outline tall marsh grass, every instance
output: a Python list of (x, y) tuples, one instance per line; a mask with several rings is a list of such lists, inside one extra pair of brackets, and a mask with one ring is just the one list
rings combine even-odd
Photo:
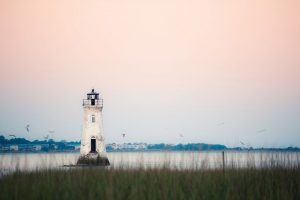
[[(197, 154), (184, 154), (180, 159), (176, 161), (179, 165), (172, 165), (173, 160), (169, 159), (170, 154), (161, 155), (167, 160), (162, 164), (157, 167), (153, 165), (149, 167), (142, 164), (138, 166), (132, 167), (128, 165), (124, 167), (120, 165), (107, 168), (96, 167), (68, 168), (47, 168), (27, 171), (17, 170), (8, 174), (3, 174), (0, 180), (0, 199), (97, 199), (131, 199), (135, 200), (152, 199), (180, 199), (184, 200), (191, 199), (246, 199), (300, 199), (300, 165), (299, 154), (282, 153), (268, 154), (259, 153), (247, 155), (239, 162), (229, 156), (235, 156), (241, 159), (238, 154), (226, 154), (226, 164), (225, 171), (223, 171), (219, 161), (219, 157), (215, 157), (214, 163), (218, 166), (210, 167), (205, 164), (211, 162), (209, 156), (204, 159), (197, 158)], [(188, 167), (184, 164), (187, 155), (195, 162), (200, 163), (194, 167)], [(143, 162), (148, 162), (144, 153), (135, 158), (143, 159)], [(125, 153), (122, 159), (126, 159)]]

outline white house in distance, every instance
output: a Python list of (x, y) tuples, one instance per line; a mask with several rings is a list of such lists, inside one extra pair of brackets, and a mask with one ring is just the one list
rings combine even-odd
[(87, 94), (87, 99), (83, 99), (84, 120), (83, 125), (83, 129), (80, 150), (80, 157), (77, 162), (77, 164), (82, 165), (109, 165), (109, 161), (106, 155), (106, 152), (104, 138), (102, 118), (103, 101), (104, 100), (100, 98), (99, 94), (93, 90)]
[(10, 145), (9, 150), (12, 151), (18, 151), (18, 145)]

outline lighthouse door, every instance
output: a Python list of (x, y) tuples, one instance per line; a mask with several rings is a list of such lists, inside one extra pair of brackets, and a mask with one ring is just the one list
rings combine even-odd
[(93, 152), (91, 153), (96, 152), (96, 139), (91, 139), (91, 152)]

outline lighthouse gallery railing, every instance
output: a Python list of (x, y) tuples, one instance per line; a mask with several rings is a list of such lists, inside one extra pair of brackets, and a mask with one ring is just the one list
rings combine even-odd
[(83, 106), (98, 106), (103, 107), (103, 99), (93, 99), (95, 100), (91, 99), (83, 99)]

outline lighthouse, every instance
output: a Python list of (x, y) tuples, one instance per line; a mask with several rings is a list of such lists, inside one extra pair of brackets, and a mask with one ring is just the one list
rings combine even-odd
[(82, 103), (84, 115), (83, 122), (83, 129), (81, 141), (80, 152), (80, 156), (77, 162), (78, 165), (109, 165), (109, 161), (106, 155), (106, 152), (104, 138), (102, 118), (103, 103), (103, 99), (99, 95), (93, 88), (90, 93), (87, 93), (87, 98), (83, 100), (83, 105)]

